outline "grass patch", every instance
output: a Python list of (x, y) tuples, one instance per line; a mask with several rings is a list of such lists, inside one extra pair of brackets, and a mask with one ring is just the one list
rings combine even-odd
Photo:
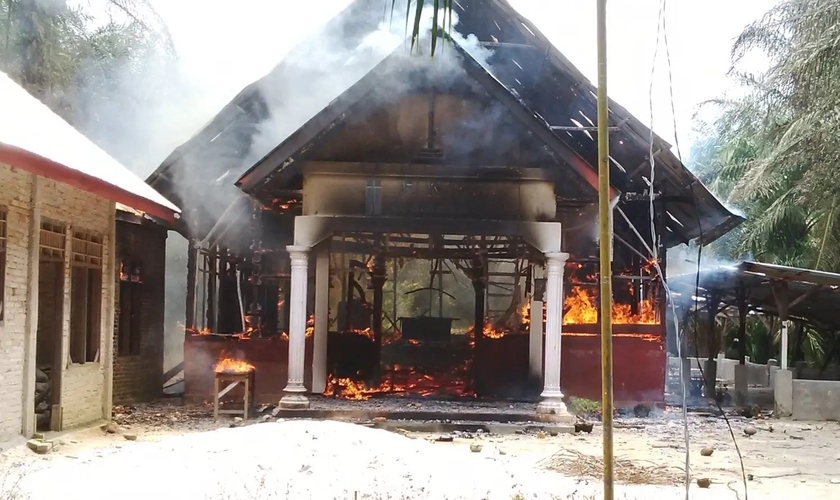
[(591, 400), (584, 398), (572, 398), (570, 402), (570, 410), (574, 415), (582, 417), (592, 417), (596, 416), (600, 417), (601, 413), (601, 402)]

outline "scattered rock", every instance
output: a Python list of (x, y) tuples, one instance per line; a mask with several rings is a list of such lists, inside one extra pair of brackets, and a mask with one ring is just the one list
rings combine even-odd
[(594, 425), (595, 424), (583, 422), (578, 422), (574, 424), (574, 429), (576, 433), (580, 432), (591, 433), (593, 429)]
[(558, 436), (558, 432), (555, 430), (549, 432), (549, 436), (554, 437)]
[(128, 441), (135, 441), (137, 438), (136, 434), (128, 433), (124, 433), (126, 434), (123, 434), (124, 439)]
[(380, 416), (378, 417), (373, 418), (373, 422), (378, 423), (383, 423), (387, 421), (387, 418), (385, 417)]
[(696, 481), (697, 486), (701, 488), (709, 488), (711, 484), (711, 480), (708, 478), (698, 478)]
[(436, 442), (453, 442), (453, 440), (454, 440), (452, 436), (439, 436), (436, 440)]
[(261, 415), (259, 421), (264, 423), (265, 422), (269, 422), (273, 417), (269, 414), (263, 414), (265, 415)]
[(633, 411), (635, 416), (639, 418), (647, 418), (652, 410), (648, 406), (643, 404), (639, 404), (634, 407)]
[(100, 428), (101, 430), (109, 434), (114, 434), (118, 432), (119, 431), (119, 427), (115, 422), (111, 421), (104, 423)]
[(804, 440), (804, 437), (796, 435), (791, 434), (790, 436), (789, 434), (789, 438), (795, 440)]
[(502, 450), (503, 449), (498, 449), (499, 455), (506, 455), (506, 451)]
[(744, 434), (750, 437), (756, 434), (757, 433), (757, 429), (755, 427), (751, 426), (746, 426), (743, 430)]
[(243, 419), (244, 418), (236, 416), (238, 417), (234, 417), (234, 422), (243, 422)]
[(707, 457), (712, 455), (714, 451), (714, 449), (710, 447), (703, 447), (700, 452), (701, 456)]
[(41, 454), (45, 454), (52, 450), (52, 444), (38, 439), (32, 439), (26, 442), (28, 448), (36, 453)]
[(481, 452), (482, 448), (482, 445), (478, 444), (471, 444), (470, 447), (470, 451), (474, 453), (476, 453)]
[(752, 474), (747, 474), (747, 477), (748, 481), (753, 481), (754, 479), (754, 475)]

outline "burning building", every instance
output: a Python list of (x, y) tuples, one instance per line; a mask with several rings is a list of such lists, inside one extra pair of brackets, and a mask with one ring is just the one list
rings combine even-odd
[[(209, 125), (171, 155), (148, 181), (185, 209), (181, 231), (190, 238), (185, 349), (186, 398), (206, 401), (213, 397), (213, 366), (228, 357), (249, 363), (255, 372), (254, 399), (304, 409), (310, 393), (364, 399), (378, 393), (505, 397), (541, 394), (539, 410), (547, 419), (563, 412), (564, 395), (600, 399), (600, 351), (598, 304), (597, 181), (595, 127), (595, 89), (532, 24), (502, 0), (457, 2), (451, 42), (436, 60), (408, 55), (403, 38), (387, 48), (370, 46), (383, 26), (380, 1), (359, 0), (288, 56), (271, 74), (242, 91)], [(614, 230), (615, 391), (617, 403), (662, 402), (665, 376), (665, 306), (660, 275), (653, 271), (653, 248), (665, 269), (665, 249), (698, 238), (706, 244), (742, 221), (725, 209), (673, 155), (668, 144), (654, 135), (654, 158), (649, 157), (649, 130), (616, 103), (610, 103)], [(305, 63), (327, 43), (339, 47), (324, 60)], [(649, 181), (651, 160), (657, 168), (653, 190)], [(335, 82), (349, 82), (330, 95)]]

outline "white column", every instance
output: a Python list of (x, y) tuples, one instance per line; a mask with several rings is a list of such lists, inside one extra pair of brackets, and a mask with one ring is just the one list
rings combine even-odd
[(783, 371), (788, 369), (788, 326), (789, 322), (785, 320), (781, 324), (781, 352), (780, 367)]
[(329, 311), (329, 257), (330, 253), (329, 242), (327, 241), (316, 248), (315, 304), (314, 319), (313, 359), (312, 382), (312, 393), (323, 393), (326, 388), (327, 376), (327, 346)]
[(529, 375), (532, 379), (537, 380), (541, 379), (543, 375), (542, 367), (543, 359), (543, 305), (542, 296), (537, 297), (533, 292), (536, 280), (543, 277), (543, 268), (535, 265), (532, 272), (535, 282), (532, 286), (532, 299), (530, 303), (530, 319), (529, 342)]
[(305, 332), (307, 317), (307, 299), (308, 259), (309, 247), (297, 246), (287, 246), (291, 261), (291, 279), (289, 337), (288, 381), (284, 395), (279, 402), (282, 409), (309, 409), (309, 401), (305, 395), (304, 378), (305, 344)]
[(544, 389), (541, 395), (542, 401), (538, 404), (536, 412), (537, 420), (554, 422), (571, 423), (574, 419), (568, 412), (563, 400), (563, 394), (560, 387), (560, 367), (563, 296), (563, 273), (565, 263), (569, 257), (568, 253), (557, 252), (546, 254), (547, 261), (546, 306), (546, 322), (544, 376)]

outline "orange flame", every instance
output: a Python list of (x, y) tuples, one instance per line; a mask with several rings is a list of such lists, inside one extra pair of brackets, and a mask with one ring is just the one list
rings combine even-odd
[(330, 375), (324, 395), (356, 400), (367, 400), (377, 394), (402, 395), (416, 395), (425, 396), (436, 394), (446, 393), (457, 396), (470, 396), (474, 394), (468, 387), (470, 365), (469, 360), (465, 365), (449, 373), (433, 375), (419, 372), (413, 368), (405, 368), (398, 365), (391, 367), (386, 367), (383, 380), (377, 387), (369, 387), (363, 382), (354, 380), (350, 378), (336, 378)]
[[(305, 332), (305, 337), (308, 338), (314, 336), (314, 325), (315, 323), (314, 314), (311, 314), (307, 320)], [(287, 341), (289, 340), (289, 336), (288, 332), (281, 332), (280, 336), (282, 340)]]
[[(565, 297), (564, 306), (563, 324), (597, 324), (599, 314), (594, 287), (572, 286), (569, 294)], [(658, 324), (656, 307), (651, 299), (644, 299), (639, 306), (638, 311), (634, 315), (631, 304), (612, 303), (612, 324)]]
[(214, 365), (214, 372), (218, 374), (242, 374), (252, 372), (255, 368), (253, 365), (243, 360), (227, 358), (222, 359)]

